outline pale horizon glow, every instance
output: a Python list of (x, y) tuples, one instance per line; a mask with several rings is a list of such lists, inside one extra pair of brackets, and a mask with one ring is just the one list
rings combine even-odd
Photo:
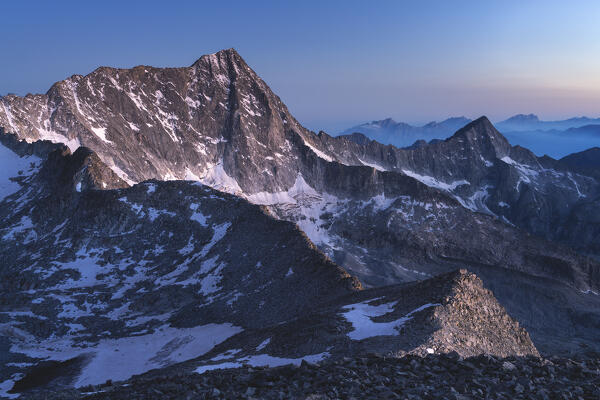
[(600, 3), (596, 1), (508, 1), (504, 2), (444, 1), (403, 2), (383, 1), (372, 4), (357, 1), (305, 2), (296, 4), (271, 1), (244, 2), (232, 1), (227, 6), (189, 1), (166, 7), (159, 1), (106, 2), (91, 4), (71, 1), (55, 2), (33, 1), (21, 5), (11, 1), (3, 5), (0, 75), (0, 94), (45, 93), (53, 83), (74, 74), (87, 74), (99, 66), (130, 67), (143, 64), (157, 66), (188, 66), (202, 55), (233, 46), (283, 100), (299, 121), (312, 130), (323, 130), (333, 133), (360, 123), (390, 117), (398, 121), (419, 124), (454, 116), (473, 118), (485, 115), (495, 122), (519, 113), (533, 113), (547, 121), (579, 116), (599, 117), (600, 111)]

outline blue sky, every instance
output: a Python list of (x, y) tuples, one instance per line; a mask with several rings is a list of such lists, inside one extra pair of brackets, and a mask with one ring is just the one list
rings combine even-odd
[(516, 113), (535, 113), (547, 120), (579, 115), (600, 116), (600, 1), (376, 1), (305, 1), (301, 2), (255, 1), (202, 2), (198, 1), (117, 1), (115, 2), (35, 1), (3, 2), (0, 26), (0, 93), (43, 93), (55, 82), (73, 74), (87, 74), (102, 65), (129, 67), (142, 64), (158, 66), (187, 66), (200, 56), (233, 46), (284, 101), (296, 117), (310, 129), (334, 132), (363, 121), (388, 117), (415, 123), (461, 115), (476, 117), (484, 114), (497, 121)]

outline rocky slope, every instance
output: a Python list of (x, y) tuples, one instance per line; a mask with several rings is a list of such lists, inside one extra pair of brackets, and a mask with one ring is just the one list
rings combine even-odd
[(143, 399), (155, 397), (172, 399), (189, 398), (264, 399), (336, 399), (341, 398), (430, 399), (548, 399), (552, 398), (575, 399), (592, 399), (600, 396), (600, 365), (597, 358), (576, 359), (504, 358), (500, 359), (490, 356), (479, 356), (465, 359), (452, 355), (430, 355), (424, 358), (413, 356), (398, 358), (388, 358), (372, 355), (317, 364), (305, 363), (268, 369), (246, 366), (231, 370), (207, 372), (203, 375), (184, 373), (160, 373), (133, 378), (124, 385), (111, 384), (83, 388), (82, 390), (51, 394), (33, 395), (31, 399)]
[(123, 380), (152, 369), (207, 370), (240, 363), (271, 365), (314, 361), (377, 350), (392, 354), (457, 352), (461, 354), (538, 355), (527, 333), (504, 310), (474, 275), (462, 271), (406, 287), (400, 286), (372, 290), (353, 297), (362, 285), (318, 251), (293, 224), (271, 218), (264, 209), (239, 198), (190, 181), (149, 181), (129, 187), (90, 150), (81, 146), (72, 154), (66, 146), (44, 142), (25, 143), (6, 133), (0, 148), (15, 159), (34, 160), (27, 173), (17, 171), (16, 190), (2, 198), (0, 236), (0, 345), (0, 396), (100, 384), (108, 380)]
[(327, 354), (327, 358), (337, 358), (374, 352), (396, 357), (410, 353), (421, 355), (455, 352), (465, 357), (484, 353), (499, 356), (516, 356), (539, 355), (528, 334), (499, 304), (490, 291), (484, 288), (481, 281), (473, 274), (460, 270), (421, 282), (404, 286), (398, 285), (366, 290), (352, 295), (341, 297), (292, 321), (259, 329), (248, 330), (230, 338), (199, 359), (181, 366), (185, 370), (204, 371), (246, 364), (260, 365), (265, 352), (282, 362), (300, 362), (303, 354)]
[[(360, 289), (360, 283), (320, 253), (292, 223), (272, 219), (261, 208), (241, 199), (193, 182), (147, 182), (130, 188), (86, 148), (81, 147), (73, 154), (64, 146), (41, 142), (28, 145), (12, 141), (13, 149), (22, 151), (16, 158), (37, 159), (30, 174), (17, 175), (17, 189), (0, 201), (0, 388), (3, 394), (31, 368), (46, 359), (55, 375), (49, 374), (41, 384), (79, 385), (113, 379), (125, 379), (133, 374), (199, 356), (221, 341), (244, 330), (287, 321), (323, 302)], [(61, 371), (60, 362), (69, 367)]]
[[(472, 123), (445, 141), (409, 149), (399, 149), (372, 141), (365, 144), (306, 131), (290, 114), (286, 107), (233, 49), (202, 57), (188, 68), (166, 68), (138, 67), (126, 70), (103, 67), (84, 77), (77, 75), (54, 85), (46, 95), (7, 96), (0, 99), (0, 126), (29, 142), (43, 138), (64, 143), (74, 148), (80, 144), (88, 147), (123, 180), (131, 184), (150, 178), (159, 180), (192, 179), (222, 191), (232, 192), (256, 204), (265, 205), (270, 215), (296, 223), (322, 251), (370, 286), (418, 280), (461, 267), (476, 271), (498, 295), (500, 302), (530, 330), (535, 342), (545, 351), (574, 351), (581, 345), (598, 346), (593, 338), (600, 330), (599, 263), (572, 250), (568, 245), (588, 254), (598, 254), (598, 222), (593, 213), (600, 189), (596, 178), (569, 169), (548, 158), (538, 158), (525, 149), (511, 146), (484, 117)], [(139, 200), (125, 196), (123, 201), (138, 205)], [(527, 291), (513, 291), (513, 287), (525, 287)], [(172, 191), (181, 182), (168, 184)], [(561, 329), (547, 329), (548, 323)]]

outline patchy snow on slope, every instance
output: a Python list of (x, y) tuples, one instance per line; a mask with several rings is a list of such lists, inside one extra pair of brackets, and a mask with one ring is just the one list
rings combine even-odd
[(71, 139), (63, 135), (52, 131), (39, 129), (38, 131), (39, 135), (39, 139), (33, 139), (27, 138), (25, 139), (29, 144), (38, 140), (46, 140), (50, 141), (54, 143), (61, 143), (65, 145), (69, 148), (72, 153), (82, 146), (78, 138)]
[(133, 185), (135, 182), (129, 178), (129, 177), (121, 168), (117, 166), (114, 163), (108, 166), (112, 169), (112, 171), (116, 174), (129, 185)]
[(319, 157), (329, 162), (333, 162), (333, 158), (328, 155), (315, 147), (306, 141), (304, 141), (304, 144), (308, 147)]
[(489, 194), (488, 190), (494, 187), (490, 185), (484, 185), (480, 188), (469, 197), (465, 199), (455, 196), (456, 199), (460, 202), (463, 207), (467, 208), (472, 211), (483, 212), (495, 216), (495, 214), (488, 207), (485, 202), (488, 198)]
[(331, 355), (327, 352), (309, 355), (298, 358), (283, 358), (271, 356), (267, 354), (262, 354), (249, 356), (218, 364), (206, 365), (199, 366), (194, 372), (201, 374), (213, 370), (235, 368), (239, 368), (246, 365), (257, 367), (261, 366), (274, 367), (292, 364), (295, 365), (300, 365), (303, 360), (314, 363), (322, 361)]
[(287, 191), (289, 195), (294, 198), (301, 195), (318, 196), (318, 192), (314, 189), (306, 182), (301, 174), (298, 174), (295, 181), (294, 185)]
[(220, 224), (212, 227), (213, 231), (213, 235), (210, 242), (204, 246), (202, 250), (199, 254), (201, 258), (205, 257), (213, 246), (218, 242), (223, 239), (231, 225), (230, 221)]
[(493, 162), (490, 161), (486, 159), (482, 156), (480, 154), (480, 158), (482, 162), (483, 162), (486, 167), (488, 167), (488, 168), (493, 166), (494, 165)]
[(104, 383), (107, 379), (116, 380), (125, 380), (136, 374), (140, 374), (149, 370), (166, 366), (198, 357), (208, 352), (216, 345), (236, 334), (240, 333), (243, 329), (228, 323), (222, 324), (210, 324), (188, 328), (177, 328), (166, 326), (159, 327), (152, 334), (114, 339), (102, 339), (97, 343), (86, 343), (83, 347), (68, 339), (51, 339), (40, 342), (33, 340), (25, 340), (19, 344), (14, 344), (11, 348), (11, 352), (22, 353), (33, 358), (41, 358), (59, 361), (67, 360), (82, 355), (89, 358), (89, 362), (84, 366), (74, 386), (79, 387), (87, 385)]
[(272, 193), (268, 192), (261, 192), (246, 196), (249, 201), (255, 204), (265, 205), (282, 204), (296, 204), (297, 202), (296, 198), (303, 195), (316, 196), (320, 195), (304, 180), (302, 175), (298, 173), (294, 185), (286, 191)]
[(97, 279), (98, 275), (109, 273), (113, 268), (121, 266), (103, 262), (99, 256), (97, 251), (103, 249), (89, 249), (82, 247), (76, 254), (76, 259), (72, 261), (66, 262), (52, 261), (46, 270), (41, 272), (50, 276), (57, 271), (72, 270), (78, 272), (79, 278), (68, 278), (56, 287), (56, 289), (68, 289), (88, 287), (92, 287), (106, 282), (102, 279)]
[(11, 379), (0, 382), (0, 398), (4, 398), (15, 399), (21, 396), (19, 395), (21, 394), (8, 393), (13, 387), (16, 380), (20, 379), (20, 374), (14, 374), (17, 376), (11, 377)]
[(382, 166), (378, 164), (365, 161), (359, 158), (358, 159), (363, 165), (371, 167), (379, 171), (380, 171), (384, 172), (388, 170)]
[(571, 172), (568, 172), (567, 176), (571, 183), (572, 182), (574, 186), (574, 187), (576, 190), (579, 198), (584, 198), (587, 196), (581, 192), (578, 184), (576, 180), (572, 178), (574, 177), (573, 176)]
[(262, 342), (256, 347), (256, 351), (262, 351), (270, 342), (271, 338), (268, 338)]
[(98, 128), (92, 127), (91, 129), (94, 134), (103, 141), (107, 143), (112, 143), (111, 141), (106, 138), (106, 128)]
[(4, 240), (12, 240), (15, 238), (15, 234), (21, 233), (33, 228), (34, 226), (29, 216), (22, 216), (20, 220), (17, 224), (12, 226), (8, 228), (8, 232), (1, 238)]
[(285, 204), (287, 203), (292, 204), (296, 203), (295, 199), (290, 196), (288, 192), (277, 192), (273, 193), (269, 192), (260, 192), (246, 196), (246, 197), (251, 203), (261, 205)]
[(227, 174), (223, 167), (223, 161), (222, 159), (216, 164), (207, 164), (207, 168), (198, 180), (203, 184), (224, 192), (235, 194), (241, 194), (242, 190), (236, 180)]
[(199, 177), (195, 174), (188, 168), (186, 168), (185, 173), (184, 179), (187, 180), (196, 181), (200, 181), (200, 177)]
[(340, 249), (335, 245), (335, 237), (329, 233), (330, 226), (330, 222), (321, 218), (329, 214), (338, 214), (347, 204), (349, 200), (341, 200), (334, 196), (325, 193), (321, 197), (311, 196), (305, 196), (291, 209), (287, 212), (293, 212), (290, 216), (298, 226), (309, 238), (312, 242), (318, 246), (323, 246), (326, 252), (330, 253), (334, 250)]
[(176, 213), (167, 210), (157, 209), (150, 207), (147, 212), (147, 216), (153, 223), (159, 216), (164, 215), (174, 217), (176, 216)]
[(440, 181), (433, 177), (425, 175), (421, 175), (411, 171), (403, 169), (402, 172), (406, 175), (418, 180), (424, 184), (428, 186), (447, 191), (451, 191), (455, 189), (459, 186), (471, 184), (468, 181), (464, 180), (455, 181), (451, 183), (447, 183)]
[(40, 159), (35, 156), (28, 156), (20, 157), (15, 153), (0, 143), (0, 201), (4, 198), (18, 191), (21, 187), (21, 185), (10, 178), (14, 178), (28, 176), (37, 171), (40, 164)]
[(511, 158), (507, 156), (501, 158), (501, 161), (516, 168), (518, 171), (520, 177), (516, 184), (516, 191), (520, 190), (519, 189), (520, 182), (531, 183), (533, 179), (537, 178), (540, 172), (536, 170), (531, 167), (531, 166), (519, 163)]
[(199, 205), (195, 203), (191, 203), (189, 207), (193, 212), (193, 213), (190, 217), (190, 219), (197, 222), (201, 225), (205, 227), (208, 227), (207, 218), (201, 211), (198, 211)]
[(370, 305), (376, 298), (362, 302), (345, 306), (342, 308), (345, 312), (341, 313), (344, 318), (352, 324), (353, 330), (346, 334), (353, 340), (361, 340), (372, 337), (381, 336), (398, 335), (398, 329), (408, 321), (412, 319), (412, 315), (427, 308), (439, 305), (440, 304), (426, 304), (412, 311), (399, 319), (387, 322), (374, 322), (371, 318), (383, 316), (392, 312), (397, 302), (385, 303), (376, 306)]

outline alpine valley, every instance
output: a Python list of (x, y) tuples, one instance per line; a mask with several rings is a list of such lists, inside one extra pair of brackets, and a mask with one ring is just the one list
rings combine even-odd
[[(46, 94), (0, 97), (0, 396), (83, 396), (92, 390), (98, 396), (114, 384), (120, 391), (148, 389), (148, 382), (177, 381), (182, 375), (218, 379), (210, 370), (237, 368), (239, 379), (255, 379), (252, 368), (293, 364), (306, 368), (358, 368), (368, 355), (379, 369), (390, 358), (435, 360), (490, 357), (481, 362), (494, 366), (497, 358), (514, 358), (499, 364), (509, 372), (538, 357), (578, 357), (600, 352), (600, 169), (595, 148), (557, 160), (511, 144), (487, 119), (445, 121), (456, 132), (448, 138), (405, 148), (385, 145), (357, 133), (335, 137), (306, 130), (234, 49), (203, 56), (187, 68), (99, 68), (86, 76), (75, 75), (53, 85)], [(269, 397), (246, 383), (244, 391), (225, 396), (215, 385), (206, 392), (214, 397)], [(592, 372), (586, 378), (585, 396), (597, 389)], [(183, 398), (185, 382), (172, 397)], [(283, 391), (272, 398), (286, 398)]]

